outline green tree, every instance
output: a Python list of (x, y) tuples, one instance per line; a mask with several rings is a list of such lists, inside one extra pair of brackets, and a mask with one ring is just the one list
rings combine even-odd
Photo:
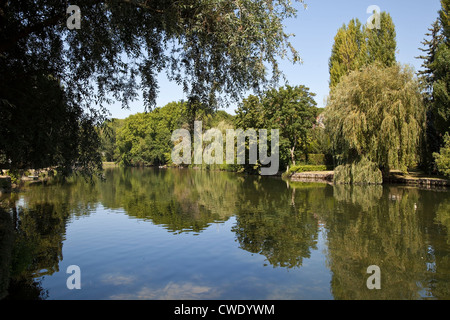
[(449, 131), (450, 125), (450, 46), (444, 43), (439, 48), (436, 55), (436, 58), (433, 65), (434, 72), (436, 79), (433, 84), (433, 111), (435, 119), (435, 125), (442, 142), (444, 134)]
[[(240, 103), (236, 111), (236, 116), (234, 120), (235, 128), (245, 130), (252, 129), (256, 130), (264, 128), (269, 129), (266, 125), (264, 110), (261, 97), (253, 95), (249, 95), (247, 98), (243, 99), (242, 103)], [(248, 165), (249, 153), (249, 141), (245, 141), (245, 165), (242, 166), (243, 170), (248, 172), (255, 173), (258, 167), (252, 165)], [(280, 152), (280, 162), (283, 162), (282, 150)]]
[[(67, 102), (69, 110), (75, 110), (75, 116), (71, 120), (72, 126), (91, 116), (95, 123), (102, 123), (107, 113), (105, 105), (115, 99), (127, 108), (130, 102), (136, 99), (142, 89), (145, 107), (154, 107), (158, 91), (158, 75), (164, 71), (171, 80), (181, 85), (188, 95), (196, 96), (212, 109), (228, 99), (237, 100), (250, 89), (259, 90), (268, 84), (270, 80), (276, 81), (281, 75), (278, 65), (278, 57), (287, 58), (294, 63), (300, 60), (298, 54), (289, 42), (290, 36), (284, 32), (283, 20), (297, 15), (291, 1), (241, 0), (235, 1), (187, 0), (176, 1), (116, 0), (95, 1), (89, 0), (79, 0), (76, 4), (81, 10), (81, 28), (72, 30), (67, 27), (68, 2), (55, 0), (4, 1), (0, 3), (0, 87), (5, 89), (0, 92), (1, 110), (6, 105), (16, 110), (18, 114), (33, 121), (15, 123), (18, 118), (2, 114), (0, 118), (0, 128), (15, 127), (8, 133), (8, 145), (15, 146), (18, 160), (4, 145), (0, 145), (0, 156), (2, 164), (9, 163), (17, 167), (22, 166), (23, 155), (34, 154), (29, 152), (27, 137), (37, 133), (52, 135), (51, 139), (58, 139), (58, 128), (64, 128), (65, 116), (50, 125), (39, 126), (42, 119), (51, 118), (53, 112), (42, 111), (45, 115), (38, 118), (23, 100), (40, 101), (39, 93), (54, 91), (56, 81)], [(41, 158), (61, 157), (53, 150), (38, 150)], [(67, 150), (78, 150), (77, 141), (72, 139), (63, 139), (72, 145)], [(73, 164), (79, 162), (75, 151), (70, 158)], [(15, 81), (15, 90), (8, 92), (11, 80)], [(45, 109), (42, 104), (34, 104), (34, 108)], [(41, 145), (47, 146), (53, 144), (43, 140)], [(31, 164), (40, 162), (33, 158)], [(44, 77), (50, 77), (55, 80), (49, 81)], [(54, 162), (44, 158), (46, 163)]]
[(375, 28), (371, 29), (364, 27), (364, 33), (366, 38), (367, 48), (367, 62), (370, 63), (378, 62), (385, 66), (393, 66), (396, 62), (396, 53), (397, 47), (395, 26), (389, 13), (381, 12), (380, 17), (380, 29)]
[(422, 167), (428, 171), (432, 171), (434, 166), (434, 160), (432, 156), (433, 152), (438, 152), (441, 143), (441, 139), (437, 130), (436, 125), (433, 97), (433, 84), (435, 81), (435, 77), (433, 69), (434, 63), (439, 46), (443, 39), (440, 22), (438, 18), (433, 24), (428, 33), (424, 34), (430, 39), (424, 39), (422, 43), (425, 48), (418, 48), (427, 55), (422, 55), (416, 58), (424, 60), (422, 64), (422, 70), (419, 70), (417, 74), (419, 79), (426, 109), (426, 131), (423, 138), (424, 142), (422, 148)]
[(151, 117), (149, 113), (137, 113), (126, 118), (123, 127), (118, 132), (117, 141), (117, 145), (119, 156), (119, 162), (123, 165), (128, 166), (144, 164), (145, 160), (142, 156), (145, 147), (146, 149), (145, 138), (150, 130), (151, 122)]
[(433, 69), (436, 78), (433, 84), (433, 93), (435, 105), (436, 121), (436, 126), (441, 138), (449, 130), (450, 126), (450, 25), (449, 21), (450, 7), (450, 0), (441, 0), (442, 7), (439, 13), (439, 17), (442, 27), (443, 40), (437, 51), (436, 56), (431, 68)]
[(438, 170), (443, 174), (449, 177), (450, 177), (450, 136), (448, 132), (444, 137), (444, 146), (440, 149), (440, 153), (435, 153), (433, 154)]
[(117, 148), (116, 152), (119, 156), (119, 162), (126, 166), (136, 166), (159, 165), (170, 163), (170, 154), (173, 147), (171, 139), (171, 135), (174, 130), (180, 128), (183, 122), (184, 105), (180, 102), (172, 102), (161, 108), (155, 108), (153, 111), (145, 113), (139, 113), (130, 116), (124, 120), (123, 127), (117, 131)]
[(392, 168), (404, 170), (416, 164), (419, 144), (425, 118), (425, 112), (417, 81), (409, 68), (396, 65), (387, 68), (376, 64), (372, 64), (344, 77), (335, 89), (331, 93), (326, 110), (326, 120), (325, 127), (332, 140), (333, 148), (340, 163), (352, 163), (365, 157), (370, 161), (375, 163), (386, 175)]
[(263, 109), (263, 106), (261, 100), (258, 96), (250, 95), (242, 101), (242, 102), (236, 110), (235, 127), (245, 129), (252, 128), (256, 129), (263, 128), (265, 124)]
[[(202, 104), (194, 103), (172, 102), (163, 107), (159, 107), (147, 113), (139, 113), (130, 116), (123, 121), (123, 125), (117, 132), (115, 155), (118, 157), (118, 162), (125, 166), (147, 166), (171, 164), (171, 153), (174, 146), (171, 137), (174, 130), (182, 128), (189, 129), (193, 138), (193, 125), (194, 121), (201, 121), (203, 126), (202, 130), (207, 130), (211, 128), (217, 128), (224, 134), (226, 129), (232, 129), (233, 125), (234, 117), (222, 110), (211, 112), (207, 109), (202, 108)], [(233, 166), (224, 165), (217, 167), (221, 169), (232, 170)]]
[(280, 129), (280, 144), (279, 148), (280, 152), (280, 163), (282, 169), (291, 163), (295, 165), (296, 157), (296, 150), (307, 156), (310, 139), (311, 130), (316, 120), (317, 112), (316, 103), (313, 98), (315, 94), (310, 92), (304, 85), (294, 87), (290, 86), (282, 87), (278, 89), (270, 89), (263, 93), (261, 97), (251, 95), (243, 101), (236, 111), (235, 126), (244, 130), (251, 129)]
[(295, 151), (298, 150), (305, 155), (306, 161), (308, 157), (308, 146), (310, 130), (316, 122), (317, 111), (316, 104), (313, 98), (316, 94), (309, 92), (309, 89), (302, 85), (294, 87), (288, 86), (277, 89), (273, 89), (266, 92), (263, 101), (264, 115), (267, 123), (272, 128), (276, 128), (280, 129), (280, 144), (284, 144), (282, 140), (286, 140), (289, 149), (290, 161), (295, 166)]
[(335, 37), (331, 56), (329, 61), (330, 83), (330, 88), (334, 88), (339, 82), (342, 77), (351, 71), (356, 70), (366, 63), (366, 50), (367, 45), (365, 41), (365, 37), (361, 23), (358, 19), (352, 19), (348, 25), (343, 25), (338, 31)]
[(237, 99), (243, 92), (268, 83), (266, 67), (270, 65), (274, 80), (280, 76), (277, 57), (289, 58), (293, 62), (299, 61), (299, 56), (289, 41), (290, 36), (284, 32), (283, 20), (297, 15), (291, 1), (242, 0), (236, 1), (188, 0), (176, 1), (114, 0), (97, 1), (81, 0), (76, 3), (81, 10), (81, 29), (69, 30), (66, 24), (68, 3), (54, 0), (0, 1), (0, 43), (1, 63), (6, 65), (17, 59), (22, 63), (36, 63), (35, 68), (48, 71), (60, 78), (71, 98), (88, 106), (94, 101), (102, 103), (110, 96), (126, 105), (137, 97), (138, 89), (143, 89), (146, 106), (154, 106), (158, 90), (157, 76), (159, 72), (166, 71), (170, 79), (182, 85), (187, 93), (198, 96), (204, 102), (214, 105), (219, 99), (218, 93)]
[(422, 84), (424, 100), (427, 108), (427, 121), (426, 144), (424, 147), (424, 165), (429, 168), (433, 168), (433, 159), (431, 155), (439, 150), (444, 143), (444, 139), (445, 133), (449, 131), (450, 125), (450, 41), (449, 39), (450, 29), (448, 17), (450, 5), (450, 0), (441, 0), (442, 9), (439, 12), (439, 17), (433, 24), (426, 36), (430, 39), (426, 39), (421, 43), (426, 47), (420, 49), (427, 54), (417, 57), (424, 60), (422, 67), (418, 74)]
[[(72, 103), (58, 80), (51, 76), (45, 74), (33, 73), (32, 75), (24, 74), (12, 77), (7, 73), (0, 72), (0, 167), (4, 169), (17, 170), (25, 170), (30, 168), (39, 169), (51, 167), (57, 167), (62, 175), (68, 175), (75, 169), (88, 175), (92, 175), (101, 168), (101, 159), (98, 152), (100, 145), (100, 139), (96, 128), (98, 121), (94, 115), (84, 112), (80, 106)], [(16, 71), (25, 71), (22, 66), (14, 66)]]
[(389, 13), (381, 12), (380, 17), (380, 29), (375, 28), (369, 29), (357, 19), (352, 19), (348, 25), (343, 25), (338, 31), (334, 39), (331, 56), (329, 62), (330, 84), (330, 89), (333, 89), (339, 83), (341, 78), (353, 71), (357, 70), (366, 65), (377, 62), (385, 66), (391, 66), (396, 63), (396, 49), (397, 47), (395, 26)]
[(447, 45), (449, 44), (450, 40), (450, 16), (449, 18), (450, 12), (450, 1), (448, 0), (441, 0), (441, 9), (439, 12), (439, 18), (443, 26), (443, 33), (445, 37)]
[(100, 135), (102, 143), (102, 153), (105, 161), (114, 162), (118, 160), (118, 156), (116, 152), (116, 147), (117, 133), (119, 129), (123, 126), (124, 120), (122, 119), (117, 119), (113, 118), (104, 122), (102, 126), (100, 131)]

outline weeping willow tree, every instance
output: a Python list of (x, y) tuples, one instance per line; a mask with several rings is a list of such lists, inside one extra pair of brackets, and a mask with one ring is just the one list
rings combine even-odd
[(326, 111), (326, 129), (332, 139), (332, 146), (339, 164), (350, 164), (359, 163), (363, 160), (373, 162), (385, 175), (392, 169), (399, 169), (405, 171), (417, 163), (417, 152), (420, 142), (421, 133), (424, 128), (425, 112), (418, 86), (418, 82), (414, 77), (413, 72), (409, 67), (397, 65), (390, 67), (383, 67), (378, 64), (372, 64), (352, 73), (344, 77), (330, 95)]

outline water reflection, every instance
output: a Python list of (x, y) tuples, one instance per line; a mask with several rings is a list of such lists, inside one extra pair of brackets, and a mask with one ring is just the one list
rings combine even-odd
[[(327, 232), (330, 269), (333, 273), (332, 291), (335, 299), (386, 299), (390, 298), (401, 299), (414, 299), (432, 297), (445, 299), (449, 297), (450, 290), (449, 271), (450, 264), (448, 262), (449, 254), (448, 247), (443, 242), (448, 230), (440, 223), (436, 223), (435, 216), (439, 205), (448, 201), (448, 194), (401, 187), (373, 188), (355, 187), (351, 188), (335, 187), (336, 210), (323, 218), (327, 223)], [(360, 275), (366, 267), (373, 264), (378, 265), (382, 271), (382, 290), (371, 292), (365, 289), (366, 284)], [(433, 263), (436, 267), (433, 271), (428, 267)], [(436, 255), (436, 248), (444, 249)]]
[[(416, 299), (427, 298), (450, 299), (450, 239), (448, 231), (450, 227), (450, 196), (448, 191), (428, 190), (396, 186), (337, 186), (309, 183), (287, 183), (275, 178), (189, 170), (115, 169), (106, 171), (106, 182), (88, 183), (81, 179), (74, 179), (63, 185), (30, 186), (25, 192), (4, 197), (0, 214), (0, 297), (19, 299), (48, 299), (48, 293), (38, 280), (45, 276), (51, 276), (59, 271), (59, 265), (63, 259), (62, 248), (68, 224), (75, 219), (92, 215), (99, 206), (113, 210), (123, 209), (130, 218), (161, 226), (174, 235), (181, 234), (207, 236), (204, 232), (211, 224), (223, 222), (234, 216), (235, 222), (232, 228), (238, 249), (264, 258), (265, 264), (277, 269), (302, 270), (304, 264), (317, 249), (321, 233), (325, 241), (327, 266), (331, 275), (330, 291), (335, 299)], [(179, 299), (186, 297), (194, 299), (213, 295), (217, 298), (235, 298), (220, 295), (221, 290), (186, 280), (161, 284), (157, 290), (143, 285), (136, 292), (115, 294), (109, 298), (122, 299), (139, 297), (153, 299), (168, 297)], [(382, 273), (382, 290), (368, 290), (366, 286), (366, 268), (372, 264), (379, 265)], [(101, 281), (125, 286), (140, 281), (130, 274), (105, 274)], [(264, 283), (263, 273), (253, 275)]]

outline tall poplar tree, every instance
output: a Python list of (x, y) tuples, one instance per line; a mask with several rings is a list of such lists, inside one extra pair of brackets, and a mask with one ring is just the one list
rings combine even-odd
[(381, 12), (380, 17), (380, 29), (375, 28), (371, 29), (365, 27), (364, 29), (367, 45), (367, 63), (379, 62), (383, 65), (387, 66), (391, 66), (396, 63), (396, 53), (397, 47), (395, 26), (389, 13)]
[(342, 77), (351, 71), (359, 69), (366, 61), (366, 53), (367, 47), (361, 22), (357, 19), (352, 19), (348, 25), (343, 25), (338, 31), (334, 39), (335, 41), (332, 50), (332, 54), (329, 61), (330, 83), (330, 88), (334, 88), (339, 82)]
[(391, 66), (396, 63), (396, 49), (397, 47), (395, 26), (389, 13), (381, 12), (380, 17), (380, 29), (375, 28), (369, 29), (357, 19), (352, 19), (348, 25), (343, 25), (338, 31), (334, 39), (335, 41), (332, 48), (332, 53), (329, 61), (330, 85), (330, 90), (335, 87), (343, 76), (368, 64), (377, 62), (384, 66)]

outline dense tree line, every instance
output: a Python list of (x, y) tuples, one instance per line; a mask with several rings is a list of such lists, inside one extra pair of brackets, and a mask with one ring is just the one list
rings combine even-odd
[[(424, 69), (415, 74), (414, 70), (396, 61), (396, 34), (394, 22), (387, 12), (380, 13), (380, 28), (369, 28), (357, 19), (352, 20), (337, 31), (329, 63), (330, 81), (330, 93), (325, 110), (318, 109), (314, 100), (315, 94), (303, 85), (268, 89), (257, 95), (250, 95), (239, 104), (234, 117), (228, 116), (222, 119), (217, 112), (205, 108), (200, 99), (192, 99), (185, 104), (173, 103), (149, 113), (136, 115), (126, 119), (117, 137), (115, 160), (127, 165), (152, 165), (170, 164), (170, 152), (172, 145), (169, 140), (170, 132), (177, 128), (184, 127), (192, 131), (194, 120), (202, 120), (204, 130), (217, 126), (221, 122), (220, 129), (224, 134), (226, 128), (257, 129), (280, 129), (280, 171), (300, 163), (309, 163), (309, 154), (321, 154), (322, 164), (334, 165), (338, 182), (351, 183), (381, 183), (393, 168), (405, 172), (418, 166), (429, 172), (448, 172), (448, 156), (449, 140), (445, 135), (449, 128), (448, 75), (450, 74), (447, 56), (448, 52), (448, 1), (442, 1), (442, 9), (429, 35), (431, 39), (425, 41)], [(257, 171), (259, 166), (223, 166), (219, 169)]]
[[(174, 145), (171, 140), (171, 135), (174, 130), (181, 128), (189, 129), (192, 135), (193, 121), (202, 121), (202, 133), (212, 128), (219, 129), (225, 137), (227, 129), (253, 129), (257, 131), (261, 129), (280, 129), (280, 169), (284, 169), (290, 164), (295, 164), (296, 159), (303, 157), (307, 161), (309, 153), (313, 153), (312, 142), (313, 132), (319, 110), (309, 89), (303, 86), (294, 87), (286, 86), (278, 90), (272, 89), (267, 91), (259, 97), (251, 95), (239, 105), (236, 116), (231, 115), (222, 110), (214, 111), (204, 108), (196, 102), (173, 102), (149, 112), (132, 115), (123, 120), (114, 119), (106, 124), (102, 132), (102, 138), (104, 142), (104, 159), (117, 162), (126, 166), (170, 165), (172, 163), (171, 154)], [(249, 171), (257, 171), (261, 164), (254, 165), (249, 163), (247, 149), (245, 165), (230, 164), (219, 164), (213, 168), (236, 171), (242, 170)], [(208, 143), (204, 143), (204, 149)], [(225, 152), (223, 162), (225, 163)]]

